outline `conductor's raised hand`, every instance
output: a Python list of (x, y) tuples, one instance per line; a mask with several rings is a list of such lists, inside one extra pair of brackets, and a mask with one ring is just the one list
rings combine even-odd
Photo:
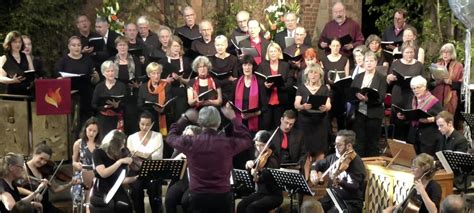
[(231, 106), (227, 105), (222, 107), (221, 106), (221, 111), (224, 116), (228, 119), (231, 120), (235, 118), (235, 113)]

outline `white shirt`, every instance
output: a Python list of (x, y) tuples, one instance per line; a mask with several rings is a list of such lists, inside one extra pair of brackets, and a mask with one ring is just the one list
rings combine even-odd
[(153, 152), (151, 157), (153, 161), (154, 160), (163, 159), (163, 138), (160, 132), (150, 131), (151, 136), (150, 139), (146, 145), (144, 147), (140, 142), (141, 140), (139, 136), (138, 132), (133, 134), (128, 137), (127, 142), (127, 147), (130, 151), (132, 153), (136, 151), (149, 154), (149, 153)]

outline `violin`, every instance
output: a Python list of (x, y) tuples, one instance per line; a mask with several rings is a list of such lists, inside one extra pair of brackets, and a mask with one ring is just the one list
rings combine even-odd
[[(148, 160), (150, 159), (152, 154), (159, 149), (156, 149), (147, 156), (148, 157), (142, 156), (138, 156), (136, 155), (138, 151), (134, 151), (130, 156), (127, 157), (132, 157), (133, 160), (129, 167), (130, 167), (130, 170), (134, 172), (138, 172), (142, 165), (143, 161)], [(144, 145), (145, 140), (153, 127), (154, 123), (155, 122), (153, 122), (143, 137), (140, 142), (141, 145)]]
[(357, 156), (357, 154), (354, 150), (350, 150), (343, 153), (343, 154), (339, 159), (339, 161), (337, 161), (334, 173), (332, 175), (333, 183), (333, 187), (337, 187), (339, 182), (335, 179), (343, 172), (348, 169), (349, 165), (353, 159)]
[(277, 127), (271, 136), (266, 143), (263, 149), (263, 150), (258, 156), (254, 162), (254, 166), (255, 165), (252, 173), (254, 181), (255, 182), (259, 181), (258, 180), (258, 172), (259, 172), (263, 169), (272, 153), (272, 150), (268, 148), (270, 143), (275, 135), (279, 127)]

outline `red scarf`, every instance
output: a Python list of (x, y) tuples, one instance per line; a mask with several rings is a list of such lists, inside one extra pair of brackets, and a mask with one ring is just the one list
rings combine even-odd
[[(258, 83), (255, 75), (252, 75), (250, 86), (250, 91), (248, 99), (249, 99), (248, 109), (253, 109), (258, 107), (259, 101), (259, 92)], [(245, 85), (244, 76), (242, 76), (238, 81), (236, 86), (235, 93), (235, 105), (241, 109), (243, 109), (243, 100)], [(258, 116), (255, 116), (248, 119), (248, 126), (249, 130), (255, 132), (259, 130)], [(240, 122), (242, 119), (241, 114), (237, 112), (236, 117)]]
[[(276, 86), (272, 86), (274, 87), (271, 87), (271, 93), (268, 104), (271, 105), (278, 105), (280, 104), (278, 96), (278, 90)], [(278, 74), (278, 70), (274, 70), (270, 68), (271, 72), (271, 75), (275, 75)], [(270, 66), (271, 68), (271, 65)]]
[[(208, 85), (208, 90), (212, 89), (216, 89), (216, 86), (214, 81), (212, 77), (208, 76), (204, 77), (206, 78), (201, 78), (198, 76), (199, 77), (195, 77), (195, 80), (193, 86), (193, 98), (197, 98), (195, 97), (199, 96), (199, 87), (200, 87), (199, 83), (199, 79), (207, 79), (208, 82), (207, 87)], [(196, 108), (200, 107), (199, 104), (196, 104)]]
[[(157, 95), (158, 104), (163, 105), (165, 104), (166, 98), (166, 94), (165, 89), (168, 84), (165, 80), (160, 80), (157, 87), (155, 88), (153, 87), (152, 82), (153, 81), (149, 80), (147, 85), (148, 91), (151, 94)], [(167, 136), (167, 128), (166, 117), (165, 113), (160, 113), (158, 114), (159, 128), (160, 132), (163, 136)]]
[(103, 116), (116, 117), (118, 118), (117, 122), (117, 126), (116, 129), (121, 132), (123, 132), (124, 128), (123, 115), (123, 111), (117, 112), (111, 109), (105, 109), (102, 111), (100, 111), (100, 114), (105, 115)]
[[(413, 97), (412, 102), (412, 109), (420, 109), (426, 112), (433, 106), (440, 101), (428, 91), (426, 91), (426, 92), (423, 96), (418, 99), (416, 96)], [(418, 125), (418, 121), (412, 121), (412, 126), (416, 126)], [(419, 105), (418, 103), (417, 99), (418, 100), (419, 100)]]

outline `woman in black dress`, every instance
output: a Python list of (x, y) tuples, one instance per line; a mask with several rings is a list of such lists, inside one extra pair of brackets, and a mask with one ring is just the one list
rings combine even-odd
[(349, 76), (349, 62), (348, 58), (340, 54), (341, 44), (339, 40), (336, 38), (331, 41), (329, 46), (330, 50), (330, 54), (325, 57), (321, 58), (322, 65), (324, 69), (325, 79), (325, 83), (329, 85), (331, 90), (332, 104), (332, 109), (330, 113), (330, 119), (337, 118), (337, 130), (345, 129), (346, 125), (345, 118), (346, 106), (345, 101), (346, 103), (345, 94), (345, 90), (339, 86), (335, 85), (335, 82), (339, 79)]
[(31, 90), (34, 78), (29, 76), (25, 71), (34, 71), (33, 61), (32, 61), (31, 57), (22, 52), (24, 45), (20, 33), (16, 31), (11, 31), (13, 32), (9, 32), (5, 38), (3, 45), (5, 51), (5, 55), (0, 57), (0, 83), (5, 84), (7, 89), (6, 93), (10, 94), (23, 95), (33, 95)]
[(17, 201), (25, 201), (30, 202), (34, 205), (37, 210), (42, 210), (42, 205), (40, 202), (36, 202), (41, 196), (39, 195), (42, 190), (47, 186), (48, 182), (46, 179), (42, 180), (34, 191), (34, 192), (25, 197), (21, 197), (17, 183), (17, 180), (22, 179), (28, 184), (28, 180), (24, 180), (25, 164), (23, 156), (10, 152), (0, 159), (0, 188), (2, 189), (0, 199), (0, 212), (10, 212)]
[(23, 53), (24, 53), (32, 59), (34, 70), (35, 68), (35, 77), (38, 78), (44, 77), (45, 75), (43, 67), (43, 60), (41, 57), (33, 55), (33, 49), (32, 41), (30, 37), (26, 35), (21, 35), (24, 46)]
[[(392, 105), (396, 105), (401, 107), (405, 106), (410, 105), (413, 95), (410, 85), (409, 79), (406, 80), (397, 78), (397, 73), (399, 74), (398, 76), (412, 76), (423, 75), (424, 68), (422, 63), (421, 63), (415, 59), (415, 49), (417, 49), (413, 42), (404, 42), (401, 47), (402, 55), (403, 57), (399, 60), (394, 61), (391, 66), (387, 78), (387, 83), (392, 86), (392, 92), (391, 99)], [(395, 112), (392, 109), (392, 122), (395, 126), (395, 138), (401, 140), (406, 141), (409, 127), (409, 123), (405, 121), (401, 121), (395, 116)]]
[[(93, 151), (93, 157), (95, 177), (96, 179), (94, 183), (92, 196), (91, 197), (91, 212), (101, 212), (105, 213), (114, 212), (132, 213), (133, 211), (132, 205), (126, 192), (122, 185), (131, 183), (137, 180), (138, 176), (129, 177), (125, 177), (121, 183), (116, 183), (122, 173), (126, 173), (126, 167), (133, 162), (132, 157), (128, 157), (130, 153), (125, 147), (126, 135), (120, 131), (114, 130), (106, 135), (102, 141), (101, 146)], [(113, 195), (109, 203), (105, 203), (105, 199), (109, 193), (114, 184), (119, 184), (117, 191)]]
[(78, 132), (84, 123), (93, 113), (91, 106), (91, 102), (94, 85), (100, 80), (98, 73), (95, 70), (93, 61), (89, 56), (82, 53), (81, 39), (76, 36), (71, 36), (68, 41), (68, 45), (69, 53), (63, 56), (55, 65), (53, 77), (59, 78), (63, 78), (65, 73), (81, 75), (76, 77), (71, 77), (71, 90), (77, 90), (78, 94), (71, 97), (79, 104), (79, 118), (75, 118), (79, 121), (77, 132)]
[[(29, 176), (37, 179), (50, 178), (54, 171), (48, 171), (44, 168), (47, 168), (47, 164), (51, 159), (53, 152), (51, 148), (44, 142), (37, 144), (34, 150), (32, 158), (26, 163), (26, 169)], [(48, 187), (49, 189), (44, 192), (43, 197), (41, 202), (43, 206), (44, 212), (52, 213), (57, 212), (62, 212), (52, 204), (49, 200), (49, 192), (58, 193), (70, 188), (72, 181), (67, 184), (59, 185), (58, 186), (57, 182), (52, 182)], [(30, 188), (28, 184), (27, 186), (28, 190), (33, 190), (34, 186)]]
[[(212, 64), (206, 56), (198, 56), (192, 63), (193, 72), (197, 72), (198, 76), (192, 79), (188, 83), (188, 87), (187, 91), (188, 103), (191, 107), (198, 108), (198, 109), (204, 106), (212, 106), (219, 107), (222, 103), (222, 94), (220, 86), (209, 74), (209, 72), (212, 68)], [(199, 95), (212, 89), (216, 90), (217, 94), (215, 97), (211, 97), (208, 99), (204, 99), (200, 100)]]
[(382, 74), (376, 71), (377, 61), (377, 57), (374, 52), (370, 52), (365, 53), (364, 60), (364, 66), (365, 72), (356, 75), (350, 87), (359, 89), (366, 88), (371, 88), (375, 90), (378, 96), (373, 96), (369, 94), (359, 92), (355, 93), (355, 113), (354, 130), (356, 133), (356, 138), (355, 151), (362, 157), (370, 157), (379, 155), (379, 145), (382, 121), (384, 114), (384, 108), (383, 103), (387, 86), (386, 81), (386, 77)]
[(293, 108), (289, 102), (288, 91), (293, 90), (294, 82), (294, 75), (290, 72), (288, 63), (282, 60), (283, 56), (282, 51), (278, 44), (274, 43), (269, 43), (267, 50), (266, 59), (258, 66), (257, 72), (267, 76), (280, 74), (283, 79), (283, 83), (278, 85), (273, 83), (263, 82), (266, 89), (266, 93), (268, 101), (268, 109), (263, 116), (264, 120), (264, 125), (266, 130), (274, 129), (280, 122), (280, 119), (285, 109)]
[[(211, 71), (212, 76), (216, 79), (217, 83), (221, 85), (222, 94), (224, 103), (231, 99), (233, 95), (233, 82), (237, 79), (238, 73), (238, 61), (237, 57), (226, 52), (228, 41), (226, 37), (222, 35), (218, 35), (214, 40), (214, 44), (216, 49), (216, 54), (212, 56), (208, 56), (213, 68)], [(218, 75), (221, 74), (222, 76)]]
[[(317, 155), (324, 154), (328, 148), (328, 118), (327, 113), (331, 108), (331, 101), (329, 97), (330, 93), (328, 88), (324, 83), (324, 74), (323, 70), (319, 64), (309, 63), (304, 71), (303, 78), (305, 83), (298, 87), (294, 104), (295, 109), (299, 110), (299, 116), (297, 122), (298, 127), (305, 133), (305, 142), (306, 150)], [(328, 97), (325, 103), (318, 107), (313, 108), (311, 104), (306, 101), (310, 95), (323, 96)]]
[(130, 40), (123, 36), (119, 36), (115, 41), (117, 51), (118, 51), (117, 55), (110, 58), (118, 67), (118, 76), (117, 80), (128, 86), (127, 87), (127, 91), (125, 96), (126, 100), (124, 104), (124, 133), (129, 135), (137, 131), (136, 123), (138, 122), (138, 118), (137, 99), (138, 89), (140, 86), (144, 77), (142, 74), (142, 67), (140, 62), (138, 58), (132, 55), (128, 52), (129, 48), (128, 43)]
[(117, 65), (112, 61), (109, 60), (104, 62), (101, 66), (101, 73), (105, 76), (105, 80), (97, 85), (94, 91), (92, 99), (92, 107), (98, 111), (97, 117), (99, 122), (99, 129), (101, 129), (102, 134), (101, 138), (110, 131), (114, 129), (118, 129), (123, 130), (123, 106), (124, 104), (123, 99), (126, 94), (126, 86), (121, 82), (116, 80), (118, 69)]
[(166, 53), (166, 57), (159, 61), (159, 64), (163, 65), (163, 66), (160, 78), (166, 81), (170, 86), (171, 96), (177, 98), (171, 103), (170, 112), (169, 110), (170, 115), (169, 119), (170, 123), (176, 122), (180, 117), (189, 107), (187, 100), (186, 86), (191, 76), (192, 71), (191, 66), (191, 62), (189, 58), (184, 55), (183, 44), (180, 38), (176, 36), (172, 36), (170, 40), (169, 47)]
[[(275, 150), (275, 144), (270, 144), (265, 150), (266, 142), (271, 138), (271, 133), (261, 129), (254, 138), (256, 150), (255, 157), (259, 157), (263, 151), (262, 156), (267, 154), (265, 165), (259, 165), (258, 168), (254, 168), (257, 166), (253, 160), (247, 161), (246, 165), (246, 169), (251, 170), (251, 172), (254, 176), (254, 180), (257, 184), (257, 188), (256, 192), (242, 199), (237, 206), (237, 213), (255, 213), (268, 212), (280, 206), (283, 201), (282, 191), (278, 186), (273, 177), (267, 169), (268, 168), (279, 168), (279, 161), (273, 150)], [(263, 163), (262, 157), (259, 163)]]

